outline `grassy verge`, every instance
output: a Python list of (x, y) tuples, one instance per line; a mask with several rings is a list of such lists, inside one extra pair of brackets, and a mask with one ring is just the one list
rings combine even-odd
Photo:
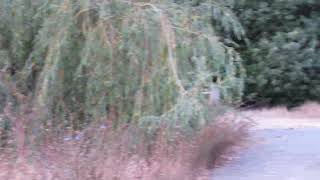
[[(44, 135), (43, 140), (36, 145), (27, 141), (28, 138), (22, 138), (27, 133), (20, 129), (16, 129), (21, 133), (12, 133), (12, 142), (16, 147), (2, 149), (0, 168), (0, 179), (10, 179), (14, 180), (19, 179), (63, 179), (80, 180), (95, 179), (112, 180), (139, 179), (148, 180), (201, 179), (206, 179), (210, 177), (209, 169), (212, 169), (216, 163), (221, 162), (221, 156), (227, 149), (240, 142), (246, 137), (247, 128), (247, 124), (239, 122), (234, 122), (231, 118), (224, 117), (210, 124), (201, 130), (192, 134), (187, 134), (177, 129), (168, 131), (166, 126), (164, 125), (151, 135), (146, 134), (144, 130), (135, 126), (125, 126), (114, 128), (98, 124), (92, 125), (80, 132), (65, 133), (60, 136), (50, 134)], [(22, 120), (20, 118), (14, 120)]]

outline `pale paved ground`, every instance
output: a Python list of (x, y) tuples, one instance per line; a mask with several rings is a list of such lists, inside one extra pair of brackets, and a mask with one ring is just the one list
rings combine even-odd
[(224, 165), (214, 170), (213, 175), (213, 180), (320, 180), (320, 106), (313, 104), (304, 109), (302, 108), (294, 112), (289, 112), (284, 109), (278, 108), (274, 110), (251, 111), (242, 113), (250, 117), (257, 124), (252, 130), (251, 136), (252, 145), (240, 151), (233, 160)]

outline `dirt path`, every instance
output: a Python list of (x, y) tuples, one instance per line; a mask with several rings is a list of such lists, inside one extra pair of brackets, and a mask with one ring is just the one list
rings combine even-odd
[(311, 105), (309, 104), (293, 112), (289, 112), (282, 108), (268, 110), (244, 112), (248, 116), (253, 119), (256, 125), (252, 130), (251, 137), (254, 143), (249, 147), (239, 152), (235, 158), (222, 167), (215, 169), (213, 176), (214, 180), (320, 180), (320, 145), (319, 141), (320, 135), (320, 106), (315, 104)]

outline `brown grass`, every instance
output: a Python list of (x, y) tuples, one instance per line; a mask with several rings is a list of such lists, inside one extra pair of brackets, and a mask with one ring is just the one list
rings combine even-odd
[(270, 108), (264, 108), (256, 110), (252, 110), (246, 111), (246, 114), (251, 115), (255, 114), (260, 116), (267, 117), (281, 117), (279, 116), (286, 118), (320, 118), (320, 104), (315, 102), (308, 102), (303, 105), (295, 108), (291, 110), (288, 110), (286, 107), (282, 106)]
[(47, 142), (42, 144), (40, 150), (35, 150), (27, 149), (23, 157), (18, 151), (8, 150), (2, 153), (0, 165), (0, 179), (17, 180), (28, 179), (43, 180), (41, 179), (84, 180), (133, 180), (137, 179), (144, 180), (171, 180), (182, 179), (187, 180), (204, 179), (208, 179), (209, 175), (208, 169), (212, 168), (219, 162), (221, 162), (221, 155), (230, 147), (239, 142), (245, 137), (246, 125), (238, 123), (237, 125), (224, 119), (210, 125), (194, 135), (186, 135), (177, 131), (174, 138), (168, 138), (167, 131), (160, 129), (152, 140), (148, 140), (142, 131), (137, 128), (131, 127), (123, 127), (116, 130), (94, 126), (83, 131), (80, 140), (74, 140), (66, 141), (61, 138), (49, 138)]
[(289, 128), (312, 127), (320, 127), (320, 104), (315, 102), (308, 102), (301, 106), (293, 109), (289, 110), (285, 107), (263, 108), (264, 109), (248, 110), (241, 113), (245, 116), (248, 117), (254, 121), (256, 125), (255, 127), (259, 129), (280, 128)]

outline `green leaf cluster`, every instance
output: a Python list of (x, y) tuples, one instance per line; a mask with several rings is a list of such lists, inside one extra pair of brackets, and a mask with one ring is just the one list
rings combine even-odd
[(116, 123), (157, 124), (158, 121), (169, 121), (171, 125), (194, 129), (204, 126), (210, 119), (207, 115), (207, 98), (205, 94), (213, 84), (212, 76), (217, 77), (216, 86), (221, 87), (225, 103), (239, 103), (242, 97), (244, 73), (240, 56), (230, 47), (225, 46), (220, 40), (212, 23), (213, 19), (222, 24), (224, 29), (242, 36), (243, 30), (239, 23), (228, 7), (223, 5), (217, 1), (203, 1), (199, 3), (191, 3), (187, 1), (176, 1), (166, 0), (162, 1), (90, 0), (9, 0), (0, 0), (0, 67), (9, 77), (10, 81), (17, 85), (21, 92), (32, 97), (32, 104), (42, 112), (41, 119), (49, 126), (62, 125), (78, 129), (93, 121), (111, 121)]
[(255, 1), (246, 0), (239, 1), (234, 10), (245, 29), (247, 41), (237, 42), (240, 44), (237, 48), (245, 60), (245, 65), (247, 72), (245, 95), (245, 102), (249, 104), (270, 105), (284, 104), (290, 106), (294, 106), (309, 100), (316, 101), (320, 101), (320, 71), (319, 50), (320, 46), (319, 42), (320, 34), (319, 30), (320, 26), (320, 2), (311, 0), (306, 1), (304, 0), (284, 0)]

